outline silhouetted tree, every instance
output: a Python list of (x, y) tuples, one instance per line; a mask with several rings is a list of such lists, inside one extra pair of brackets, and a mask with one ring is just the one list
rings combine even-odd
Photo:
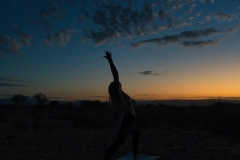
[(35, 125), (35, 129), (37, 129), (39, 125), (39, 121), (41, 118), (42, 120), (44, 116), (45, 116), (43, 111), (44, 107), (44, 104), (48, 99), (45, 94), (39, 93), (33, 96), (33, 98), (34, 98), (39, 102), (38, 107), (42, 109), (41, 112), (39, 112), (37, 116), (35, 117), (37, 117)]
[(23, 94), (17, 94), (13, 95), (14, 96), (10, 99), (19, 107), (22, 105), (23, 107), (26, 100), (27, 100), (28, 96), (24, 96)]
[(51, 107), (55, 107), (58, 106), (59, 102), (60, 101), (54, 101), (56, 100), (52, 101), (49, 103), (50, 108)]
[(33, 96), (33, 98), (34, 98), (38, 101), (40, 106), (43, 106), (44, 104), (48, 99), (45, 94), (39, 93)]

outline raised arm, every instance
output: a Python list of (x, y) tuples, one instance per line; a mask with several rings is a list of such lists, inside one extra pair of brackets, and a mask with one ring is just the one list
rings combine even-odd
[(107, 51), (105, 51), (106, 55), (107, 56), (104, 56), (108, 61), (110, 65), (111, 71), (113, 76), (114, 82), (119, 82), (119, 77), (118, 72), (113, 62), (111, 55), (111, 53)]

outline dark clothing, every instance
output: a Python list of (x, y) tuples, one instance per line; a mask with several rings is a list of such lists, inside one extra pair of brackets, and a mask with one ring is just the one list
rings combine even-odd
[(133, 150), (134, 154), (137, 154), (139, 140), (140, 132), (139, 128), (134, 124), (135, 118), (135, 116), (129, 115), (124, 115), (121, 127), (120, 128), (118, 135), (116, 139), (110, 146), (107, 150), (104, 156), (104, 160), (110, 160), (113, 155), (115, 152), (122, 144), (126, 138), (128, 134), (133, 134), (132, 144), (133, 146)]

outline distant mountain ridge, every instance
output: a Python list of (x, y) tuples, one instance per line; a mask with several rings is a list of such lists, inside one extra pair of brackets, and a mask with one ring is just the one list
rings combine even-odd
[[(175, 99), (171, 100), (136, 100), (136, 105), (138, 105), (145, 104), (143, 105), (149, 104), (158, 105), (159, 103), (164, 105), (168, 105), (184, 107), (192, 105), (201, 106), (206, 106), (211, 105), (217, 102), (215, 101), (210, 99), (202, 100), (182, 100)], [(82, 101), (83, 100), (77, 100), (73, 101), (58, 101), (59, 103), (59, 105), (69, 104), (71, 102), (75, 105), (80, 105)], [(12, 98), (2, 98), (4, 99), (0, 99), (0, 105), (4, 105), (13, 104), (15, 103), (10, 99)], [(34, 105), (38, 103), (36, 99), (30, 98), (28, 98), (28, 99), (26, 102), (27, 105)], [(228, 102), (238, 104), (240, 104), (240, 100), (226, 100), (222, 99), (224, 100), (220, 100), (220, 102)], [(47, 104), (52, 101), (47, 101), (46, 104)]]
[[(140, 104), (138, 103), (151, 104), (158, 105), (160, 103), (164, 105), (168, 105), (184, 107), (193, 105), (200, 106), (206, 106), (211, 105), (217, 102), (218, 101), (215, 101), (211, 99), (195, 100), (185, 100), (174, 99), (170, 100), (148, 100), (150, 101), (142, 100), (136, 100), (137, 103)], [(226, 100), (222, 99), (224, 100), (220, 100), (220, 102), (228, 102), (238, 104), (240, 104), (240, 100)]]
[[(2, 98), (4, 99), (0, 99), (0, 105), (9, 105), (7, 104), (11, 105), (15, 103), (10, 99), (12, 98)], [(58, 101), (60, 106), (61, 105), (67, 104), (71, 102), (75, 105), (79, 105), (82, 101), (83, 100), (78, 100), (74, 101)], [(36, 99), (32, 98), (28, 98), (26, 102), (26, 105), (36, 105), (38, 102)], [(47, 104), (52, 101), (50, 100), (45, 103)]]

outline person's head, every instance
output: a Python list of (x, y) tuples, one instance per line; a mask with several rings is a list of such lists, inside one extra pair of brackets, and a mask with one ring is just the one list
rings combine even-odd
[(123, 107), (125, 103), (122, 93), (121, 85), (120, 81), (119, 83), (115, 82), (111, 82), (108, 89), (108, 92), (110, 96), (109, 99), (109, 104), (110, 108), (112, 107), (116, 109)]
[(121, 87), (121, 83), (119, 82), (120, 83), (116, 82), (111, 82), (108, 89), (108, 94), (109, 92), (110, 97), (114, 97), (119, 96), (120, 93), (121, 95), (121, 90), (122, 92)]

